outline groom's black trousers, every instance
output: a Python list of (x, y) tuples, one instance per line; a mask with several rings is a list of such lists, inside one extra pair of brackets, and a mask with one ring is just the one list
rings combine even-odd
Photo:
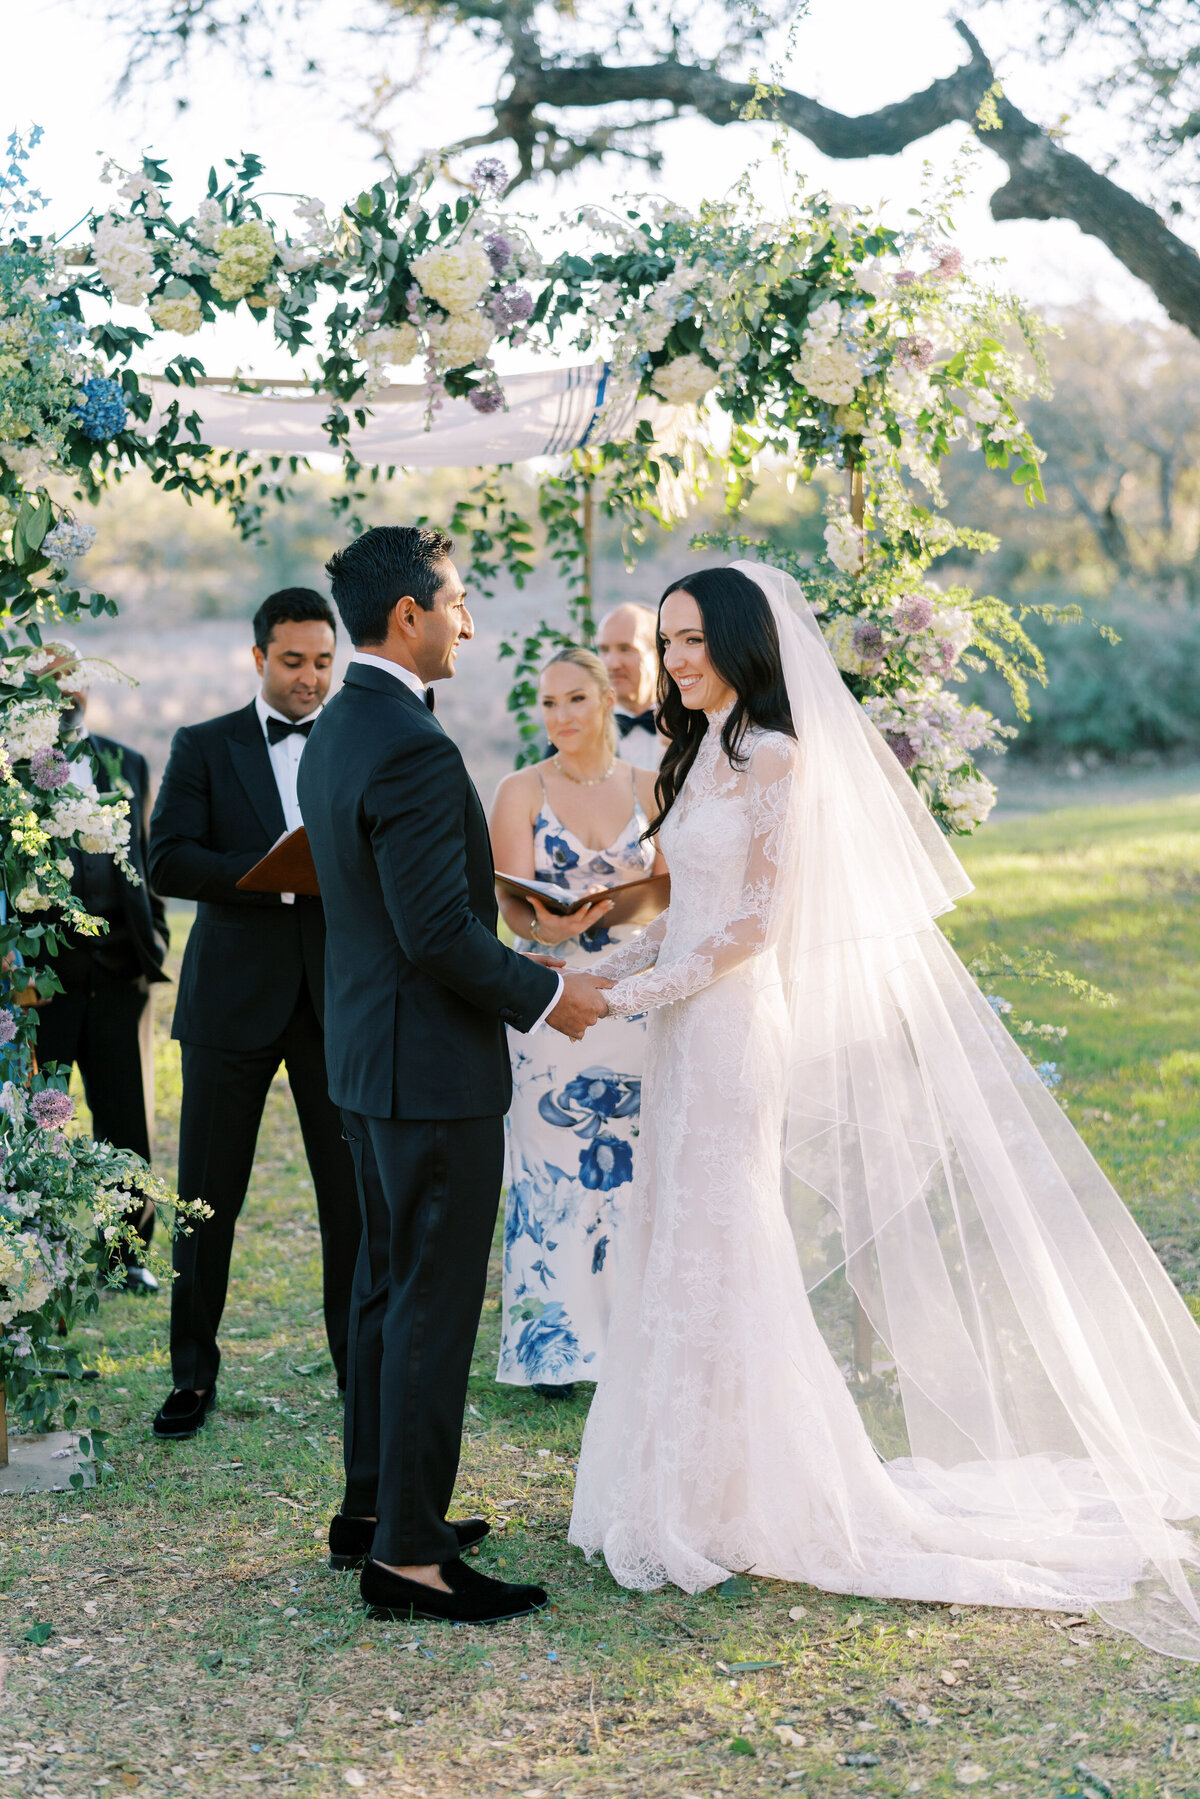
[(446, 1521), (458, 1470), (463, 1411), (484, 1292), (503, 1169), (503, 1119), (427, 1120), (383, 1119), (342, 1111), (358, 1181), (364, 1222), (350, 1309), (348, 1390), (345, 1414), (346, 1516), (377, 1516), (372, 1556), (395, 1567), (441, 1563), (458, 1555), (457, 1539)]

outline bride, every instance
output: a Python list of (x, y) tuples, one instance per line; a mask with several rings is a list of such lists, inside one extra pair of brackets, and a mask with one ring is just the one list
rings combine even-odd
[[(641, 1128), (605, 1364), (585, 1430), (569, 1537), (629, 1588), (703, 1590), (737, 1570), (870, 1597), (1097, 1610), (1153, 1648), (1200, 1660), (1200, 1331), (1106, 1178), (937, 929), (934, 919), (970, 888), (963, 870), (892, 754), (845, 687), (795, 582), (777, 570), (743, 562), (694, 574), (666, 591), (659, 614), (661, 725), (668, 736), (653, 827), (674, 872), (669, 912), (599, 965), (611, 1013), (649, 1016)], [(831, 1209), (846, 1276), (895, 1362), (909, 1453), (885, 1463), (874, 1448), (808, 1305), (797, 1218), (811, 1204)]]

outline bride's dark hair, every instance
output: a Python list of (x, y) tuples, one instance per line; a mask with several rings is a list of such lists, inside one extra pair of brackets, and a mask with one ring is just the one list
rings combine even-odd
[[(721, 730), (721, 744), (734, 767), (743, 766), (742, 743), (747, 729), (752, 726), (796, 737), (783, 674), (778, 630), (764, 591), (752, 580), (731, 566), (701, 570), (674, 583), (663, 592), (658, 609), (675, 592), (685, 592), (695, 600), (702, 618), (707, 656), (717, 674), (735, 691), (735, 702)], [(703, 712), (685, 707), (678, 687), (664, 668), (661, 636), (656, 636), (659, 659), (658, 690), (658, 726), (669, 739), (656, 784), (657, 815), (645, 835), (655, 835), (677, 799), (709, 726)]]

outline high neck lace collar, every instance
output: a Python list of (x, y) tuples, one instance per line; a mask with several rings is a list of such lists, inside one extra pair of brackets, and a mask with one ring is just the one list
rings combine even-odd
[(719, 731), (723, 726), (734, 708), (737, 700), (729, 702), (721, 708), (704, 712), (707, 721), (710, 733)]

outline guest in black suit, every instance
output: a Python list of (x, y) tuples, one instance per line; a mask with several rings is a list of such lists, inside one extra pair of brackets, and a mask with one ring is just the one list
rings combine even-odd
[(329, 690), (335, 646), (335, 622), (327, 600), (309, 589), (288, 589), (267, 598), (254, 617), (255, 662), (263, 684), (257, 699), (241, 710), (177, 732), (151, 823), (149, 873), (160, 892), (199, 902), (183, 961), (172, 1035), (181, 1041), (183, 1078), (178, 1183), (181, 1198), (206, 1200), (215, 1214), (175, 1242), (171, 1321), (172, 1392), (155, 1418), (156, 1435), (174, 1437), (194, 1435), (214, 1403), (219, 1362), (217, 1333), (225, 1301), (235, 1226), (247, 1191), (266, 1094), (281, 1063), (286, 1063), (316, 1194), (322, 1243), (326, 1329), (339, 1384), (345, 1384), (349, 1299), (360, 1229), (354, 1172), (337, 1111), (329, 1099), (321, 1019), (325, 932), (321, 901), (311, 897), (240, 892), (235, 885), (286, 830), (300, 825), (295, 779), (302, 752)]
[[(169, 941), (165, 908), (147, 873), (147, 825), (150, 807), (150, 777), (146, 759), (134, 749), (93, 733), (90, 740), (99, 761), (94, 773), (99, 791), (124, 790), (130, 809), (129, 859), (141, 882), (133, 885), (111, 855), (71, 851), (73, 893), (90, 914), (106, 920), (108, 932), (92, 938), (68, 931), (52, 966), (64, 989), (39, 1006), (36, 1052), (42, 1068), (54, 1063), (78, 1065), (96, 1137), (151, 1160), (153, 1116), (153, 1020), (150, 987), (167, 979), (162, 966)], [(132, 1251), (122, 1251), (127, 1290), (154, 1294), (159, 1284)], [(149, 1244), (154, 1224), (153, 1202), (148, 1199), (132, 1218), (145, 1245)], [(85, 734), (86, 694), (74, 694), (80, 735)]]
[(599, 982), (515, 953), (500, 943), (487, 822), (458, 750), (432, 714), (428, 683), (453, 675), (458, 644), (474, 633), (447, 536), (424, 527), (371, 529), (329, 562), (334, 598), (356, 648), (345, 682), (315, 728), (301, 767), (299, 791), (328, 921), (326, 1034), (331, 1096), (342, 1108), (358, 1178), (365, 1225), (352, 1301), (345, 1443), (347, 1486), (329, 1536), (334, 1567), (363, 1566), (361, 1590), (374, 1615), (480, 1621), (519, 1615), (546, 1602), (542, 1588), (492, 1581), (459, 1559), (461, 1548), (487, 1533), (483, 1521), (447, 1521), (458, 1463), (462, 1416), (502, 1178), (502, 1120), (512, 1094), (505, 1024), (530, 1033), (544, 1020), (575, 1038), (606, 1009)]

